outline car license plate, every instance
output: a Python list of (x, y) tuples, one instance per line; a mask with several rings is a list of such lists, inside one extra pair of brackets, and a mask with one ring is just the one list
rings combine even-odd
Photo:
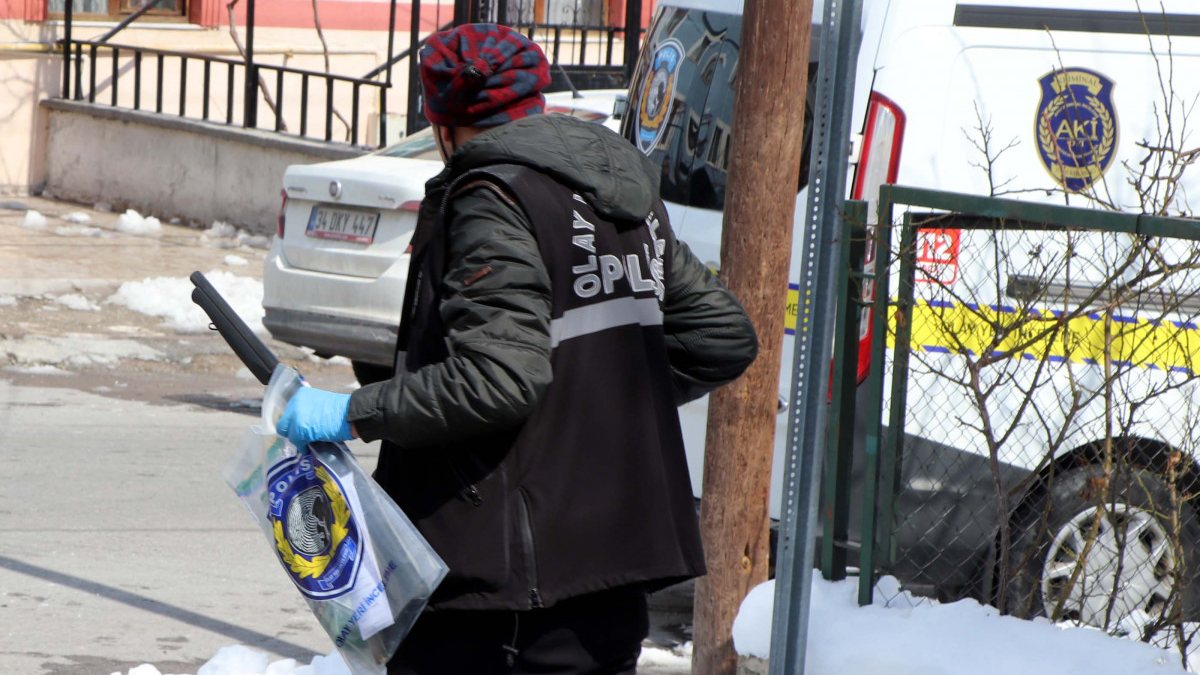
[(373, 243), (380, 215), (376, 212), (314, 206), (310, 215), (306, 230), (306, 236), (365, 244)]

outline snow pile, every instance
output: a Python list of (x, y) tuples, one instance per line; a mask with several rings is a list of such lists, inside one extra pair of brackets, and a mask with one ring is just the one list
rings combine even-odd
[[(968, 663), (971, 675), (1010, 675), (1014, 673), (1120, 673), (1124, 675), (1166, 675), (1186, 672), (1180, 667), (1178, 655), (1143, 643), (1114, 638), (1099, 631), (1087, 629), (1063, 629), (1046, 620), (1027, 621), (1001, 615), (994, 609), (969, 599), (947, 604), (915, 598), (900, 591), (898, 582), (890, 576), (880, 580), (880, 586), (899, 595), (888, 607), (879, 600), (867, 607), (857, 606), (857, 579), (827, 582), (814, 570), (808, 637), (807, 666), (809, 672), (845, 675), (923, 675), (961, 673)], [(775, 585), (773, 581), (755, 587), (743, 602), (733, 627), (734, 644), (740, 654), (768, 658)]]
[(98, 237), (104, 236), (104, 231), (96, 227), (81, 225), (70, 225), (68, 226), (60, 226), (55, 229), (55, 234), (59, 236), (75, 236)]
[[(315, 656), (309, 665), (301, 665), (294, 659), (284, 659), (271, 662), (269, 654), (241, 645), (232, 645), (221, 648), (213, 658), (199, 668), (195, 675), (353, 675), (336, 650), (325, 656)], [(681, 654), (654, 648), (644, 648), (639, 661), (639, 668), (666, 668), (684, 671), (690, 668), (691, 653), (690, 643), (681, 648)], [(115, 672), (111, 675), (164, 675), (153, 665), (143, 664), (123, 673)]]
[(201, 234), (201, 243), (207, 246), (218, 248), (231, 248), (246, 247), (264, 249), (270, 247), (270, 237), (250, 234), (224, 221), (215, 221), (210, 227)]
[(100, 307), (89, 300), (84, 296), (80, 294), (68, 294), (55, 298), (55, 302), (75, 311), (99, 311)]
[(323, 366), (329, 365), (344, 366), (351, 366), (351, 360), (342, 356), (335, 356), (329, 357), (317, 355), (314, 349), (306, 347), (299, 347), (306, 357), (309, 362)]
[[(195, 675), (352, 675), (336, 651), (326, 656), (315, 656), (309, 665), (299, 665), (295, 659), (284, 659), (272, 662), (267, 654), (258, 650), (240, 645), (234, 645), (221, 648), (213, 658), (199, 668)], [(116, 672), (111, 675), (163, 675), (154, 665), (143, 664), (124, 673)]]
[(47, 219), (40, 212), (32, 209), (26, 211), (20, 226), (24, 229), (36, 231), (44, 231), (48, 228)]
[(675, 672), (690, 672), (693, 647), (690, 641), (672, 650), (653, 647), (644, 645), (638, 660), (638, 670), (665, 670)]
[(232, 225), (223, 221), (214, 221), (210, 227), (202, 234), (202, 238), (212, 240), (237, 238), (238, 229)]
[[(121, 305), (140, 313), (164, 318), (168, 327), (179, 332), (200, 332), (206, 330), (210, 321), (201, 309), (191, 301), (191, 295), (194, 285), (185, 277), (156, 277), (139, 281), (123, 283), (106, 302)], [(264, 315), (262, 307), (263, 289), (261, 281), (252, 278), (237, 276), (221, 269), (206, 272), (207, 277), (234, 310), (252, 330), (258, 333), (266, 333), (261, 321)]]
[(15, 306), (17, 303), (17, 298), (11, 295), (0, 295), (0, 307), (11, 306)]
[(225, 264), (231, 266), (245, 266), (249, 264), (248, 260), (240, 256), (234, 255), (229, 255), (224, 258)]
[(151, 217), (144, 217), (136, 211), (132, 209), (127, 209), (118, 219), (116, 223), (116, 230), (124, 233), (136, 235), (147, 235), (152, 236), (161, 234), (162, 230), (161, 222), (157, 218)]
[(92, 222), (91, 216), (84, 212), (77, 211), (61, 216), (62, 220), (78, 225), (90, 225)]
[(269, 249), (271, 242), (271, 238), (266, 236), (258, 235), (251, 235), (243, 231), (239, 231), (237, 242), (242, 246), (258, 249)]
[(57, 367), (53, 365), (37, 365), (33, 366), (9, 366), (3, 369), (7, 372), (11, 372), (19, 374), (34, 375), (69, 376), (73, 375), (74, 373)]
[[(117, 365), (122, 360), (158, 361), (165, 357), (162, 353), (138, 341), (125, 339), (115, 339), (91, 333), (70, 333), (60, 336), (50, 336), (34, 334), (19, 338), (0, 338), (0, 354), (5, 354), (10, 362), (17, 365), (53, 365), (73, 367), (104, 366), (109, 367)], [(55, 309), (52, 305), (43, 309)]]
[(210, 227), (201, 234), (200, 240), (203, 245), (216, 248), (235, 248), (239, 246), (238, 242), (239, 230), (228, 223), (221, 221), (215, 221)]

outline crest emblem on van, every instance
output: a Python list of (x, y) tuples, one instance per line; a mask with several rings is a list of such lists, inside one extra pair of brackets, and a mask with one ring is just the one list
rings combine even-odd
[(667, 128), (677, 82), (680, 66), (683, 60), (684, 52), (682, 44), (675, 39), (668, 39), (657, 48), (651, 58), (650, 68), (640, 88), (636, 119), (636, 137), (638, 148), (645, 154), (649, 155), (658, 143)]
[(1066, 190), (1073, 193), (1083, 192), (1101, 179), (1114, 160), (1118, 137), (1118, 122), (1112, 98), (1114, 83), (1100, 73), (1082, 68), (1066, 68), (1048, 73), (1039, 79), (1041, 95), (1035, 120), (1035, 131), (1039, 156), (1050, 175)]

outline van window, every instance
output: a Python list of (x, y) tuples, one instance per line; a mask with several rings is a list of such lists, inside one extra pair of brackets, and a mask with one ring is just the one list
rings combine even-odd
[[(741, 16), (693, 9), (663, 7), (651, 27), (630, 86), (628, 113), (622, 123), (622, 134), (662, 169), (660, 194), (665, 201), (718, 211), (724, 209), (737, 69), (740, 52)], [(811, 99), (805, 111), (805, 137), (799, 189), (807, 183), (807, 159), (809, 150), (811, 111)], [(810, 94), (816, 66), (810, 63)]]

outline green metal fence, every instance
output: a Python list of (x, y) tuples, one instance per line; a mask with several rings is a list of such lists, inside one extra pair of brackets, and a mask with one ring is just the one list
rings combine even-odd
[[(860, 603), (900, 599), (875, 595), (878, 575), (893, 574), (912, 593), (948, 600), (969, 596), (997, 605), (1006, 613), (1085, 625), (1175, 649), (1186, 663), (1200, 618), (1200, 524), (1191, 500), (1199, 493), (1196, 468), (1200, 447), (1200, 306), (1200, 223), (1191, 219), (1130, 214), (885, 185), (877, 206), (877, 227), (862, 228), (864, 205), (852, 202), (847, 210), (842, 269), (851, 269), (852, 246), (871, 238), (876, 260), (842, 279), (832, 405), (823, 499), (821, 566), (826, 578), (843, 578), (857, 555)], [(859, 289), (873, 285), (870, 375), (860, 384), (856, 380)]]

